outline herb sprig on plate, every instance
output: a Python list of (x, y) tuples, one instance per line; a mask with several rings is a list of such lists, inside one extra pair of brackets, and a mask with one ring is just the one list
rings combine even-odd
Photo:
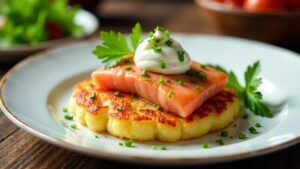
[(237, 94), (239, 94), (240, 97), (246, 108), (247, 108), (255, 114), (264, 117), (272, 117), (273, 115), (268, 106), (262, 102), (263, 97), (262, 92), (258, 91), (258, 87), (262, 84), (262, 78), (258, 75), (261, 71), (260, 61), (256, 61), (253, 65), (249, 65), (246, 70), (244, 74), (245, 82), (245, 86), (242, 86), (239, 82), (234, 72), (230, 71), (228, 71), (220, 66), (209, 65), (223, 72), (228, 75), (228, 80), (227, 87), (230, 88), (234, 89)]
[(141, 41), (143, 32), (140, 24), (138, 23), (133, 27), (132, 31), (130, 35), (131, 45), (133, 49), (130, 49), (129, 45), (126, 40), (125, 35), (120, 32), (116, 32), (112, 31), (108, 32), (101, 32), (100, 35), (100, 39), (102, 40), (102, 44), (98, 45), (94, 51), (93, 52), (101, 61), (107, 69), (114, 66), (125, 56), (129, 55), (133, 55), (138, 45)]

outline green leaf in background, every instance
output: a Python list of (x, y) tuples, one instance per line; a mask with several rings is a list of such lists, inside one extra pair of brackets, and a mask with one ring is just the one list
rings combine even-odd
[(64, 36), (70, 36), (75, 37), (83, 35), (83, 30), (81, 26), (76, 25), (74, 22), (74, 17), (79, 8), (77, 7), (70, 7), (67, 0), (2, 0), (0, 7), (0, 15), (4, 21), (4, 25), (0, 29), (0, 47), (9, 46), (19, 44), (36, 44), (43, 41), (47, 40), (49, 36), (46, 26), (46, 22), (51, 21), (56, 24), (63, 29)]

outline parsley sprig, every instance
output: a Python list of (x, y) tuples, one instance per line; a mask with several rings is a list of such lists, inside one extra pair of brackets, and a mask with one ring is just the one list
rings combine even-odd
[(255, 114), (264, 117), (271, 117), (273, 116), (271, 111), (270, 111), (269, 107), (262, 102), (263, 97), (262, 92), (258, 91), (258, 87), (262, 84), (262, 78), (258, 76), (261, 71), (261, 68), (259, 60), (252, 65), (249, 65), (246, 70), (244, 75), (245, 79), (245, 84), (247, 84), (243, 87), (239, 82), (234, 72), (225, 70), (225, 69), (220, 66), (212, 66), (218, 70), (222, 71), (223, 72), (228, 75), (228, 80), (227, 87), (230, 88), (234, 89), (236, 93), (238, 93), (244, 104), (246, 108), (247, 108)]
[(138, 45), (141, 41), (143, 32), (140, 24), (138, 22), (133, 28), (131, 33), (130, 35), (131, 45), (134, 49), (130, 49), (129, 45), (125, 37), (125, 35), (119, 32), (109, 31), (111, 32), (101, 32), (100, 35), (100, 39), (102, 40), (102, 44), (98, 45), (93, 51), (93, 54), (97, 56), (102, 62), (106, 68), (109, 68), (115, 66), (124, 56), (133, 55)]

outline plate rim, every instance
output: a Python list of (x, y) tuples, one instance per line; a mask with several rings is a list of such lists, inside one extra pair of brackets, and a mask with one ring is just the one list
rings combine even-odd
[[(99, 157), (107, 159), (111, 159), (135, 163), (140, 163), (154, 165), (162, 164), (170, 166), (175, 165), (185, 165), (206, 164), (223, 162), (228, 161), (234, 161), (247, 158), (259, 156), (283, 149), (291, 146), (296, 144), (300, 142), (300, 135), (290, 140), (283, 142), (279, 144), (263, 148), (257, 150), (239, 153), (235, 153), (228, 155), (220, 155), (212, 157), (146, 157), (134, 155), (124, 155), (115, 151), (103, 150), (89, 148), (76, 145), (55, 137), (53, 137), (46, 133), (30, 126), (31, 125), (21, 120), (15, 115), (10, 110), (6, 105), (5, 101), (3, 97), (3, 89), (6, 84), (7, 80), (13, 75), (14, 71), (23, 65), (28, 63), (35, 59), (39, 59), (45, 57), (45, 54), (50, 53), (55, 50), (65, 48), (72, 45), (88, 43), (96, 41), (94, 39), (84, 41), (80, 42), (72, 42), (64, 44), (59, 47), (51, 48), (34, 54), (22, 60), (10, 68), (3, 76), (0, 82), (0, 106), (5, 116), (20, 128), (44, 141), (62, 148), (92, 156)], [(279, 48), (279, 49), (299, 55), (298, 53), (289, 50), (278, 46), (246, 39), (225, 36), (196, 34), (197, 35), (208, 37), (222, 37), (239, 40), (258, 43), (259, 44), (267, 45), (271, 47)], [(196, 33), (178, 33), (177, 34), (193, 35)]]

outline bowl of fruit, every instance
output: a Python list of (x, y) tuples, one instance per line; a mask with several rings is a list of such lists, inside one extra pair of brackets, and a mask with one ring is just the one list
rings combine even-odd
[(300, 0), (194, 0), (200, 7), (202, 16), (205, 21), (211, 28), (214, 33), (226, 35), (235, 36), (271, 43), (283, 45), (295, 44), (300, 42)]
[(64, 43), (73, 41), (88, 37), (97, 31), (99, 23), (96, 17), (89, 12), (79, 8), (78, 6), (69, 6), (68, 0), (21, 0), (23, 1), (15, 0), (3, 0), (0, 5), (0, 61), (16, 61), (32, 53), (55, 46), (61, 45)]

